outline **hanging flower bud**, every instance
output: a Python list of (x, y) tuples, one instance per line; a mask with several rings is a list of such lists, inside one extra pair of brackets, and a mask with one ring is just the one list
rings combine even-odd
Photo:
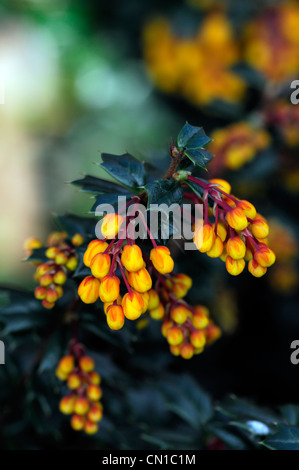
[(206, 342), (205, 333), (202, 331), (198, 330), (191, 333), (190, 338), (191, 343), (194, 347), (195, 348), (203, 348)]
[(89, 304), (96, 302), (99, 296), (100, 281), (94, 277), (92, 276), (87, 276), (80, 284), (78, 288), (78, 294), (80, 298), (84, 303)]
[(160, 302), (159, 296), (157, 292), (153, 289), (152, 288), (149, 292), (148, 290), (149, 298), (148, 305), (148, 309), (151, 310), (157, 308)]
[(91, 357), (87, 356), (82, 356), (79, 361), (79, 366), (81, 370), (88, 373), (92, 371), (94, 371), (93, 370), (95, 366), (94, 360)]
[(191, 359), (193, 357), (194, 353), (194, 348), (192, 344), (186, 344), (181, 347), (180, 352), (181, 357), (185, 359)]
[(146, 268), (143, 268), (136, 272), (129, 272), (128, 275), (128, 279), (129, 283), (137, 292), (142, 293), (143, 293), (151, 289), (152, 285), (152, 280)]
[(170, 316), (173, 321), (179, 324), (181, 324), (185, 323), (187, 319), (190, 314), (190, 310), (188, 309), (183, 305), (178, 304), (177, 306), (171, 308), (170, 312)]
[[(227, 235), (227, 231), (223, 223), (218, 221), (217, 226), (217, 236), (220, 237), (221, 241), (224, 243), (226, 239)], [(215, 232), (216, 225), (217, 224), (213, 223), (213, 228)], [(216, 235), (216, 232), (215, 233)]]
[(269, 227), (265, 219), (257, 218), (255, 218), (251, 224), (250, 228), (252, 233), (257, 239), (261, 239), (266, 238), (269, 234)]
[(226, 250), (228, 255), (232, 258), (236, 260), (244, 258), (244, 257), (246, 253), (246, 246), (242, 239), (240, 237), (236, 236), (235, 237), (228, 239), (228, 240), (226, 244)]
[(221, 256), (223, 251), (223, 243), (220, 237), (218, 235), (215, 239), (214, 245), (212, 247), (208, 252), (206, 252), (207, 255), (212, 258), (216, 258)]
[(111, 263), (111, 259), (110, 255), (102, 253), (100, 253), (93, 257), (93, 258), (90, 265), (91, 271), (94, 277), (101, 279), (108, 275), (110, 269)]
[(117, 236), (119, 229), (122, 224), (124, 220), (124, 218), (120, 215), (112, 213), (108, 214), (106, 214), (103, 218), (102, 224), (101, 227), (101, 232), (103, 236), (107, 239), (113, 239)]
[(236, 260), (229, 256), (227, 256), (226, 261), (226, 268), (229, 274), (234, 275), (234, 276), (238, 275), (243, 271), (245, 267), (245, 263), (244, 259)]
[(245, 229), (248, 225), (247, 217), (243, 211), (240, 207), (234, 207), (226, 213), (226, 220), (229, 225), (229, 226), (238, 231), (241, 231)]
[(209, 180), (210, 183), (218, 185), (220, 188), (221, 189), (228, 194), (232, 193), (231, 192), (231, 185), (225, 180), (217, 178), (214, 178)]
[(99, 292), (100, 299), (104, 302), (113, 302), (117, 299), (119, 295), (120, 285), (120, 281), (118, 277), (116, 276), (105, 276), (102, 280), (100, 285)]
[(68, 415), (73, 413), (74, 409), (75, 402), (76, 400), (75, 396), (73, 396), (69, 395), (71, 396), (66, 396), (62, 398), (59, 404), (59, 408), (62, 413)]
[(130, 292), (126, 294), (125, 294), (122, 301), (122, 305), (125, 317), (129, 319), (130, 320), (134, 320), (138, 318), (139, 318), (142, 313), (144, 305), (144, 301), (140, 293), (136, 292)]
[(84, 397), (78, 397), (80, 398), (76, 398), (74, 404), (74, 412), (79, 415), (84, 415), (89, 411), (90, 405), (88, 400)]
[(216, 237), (213, 227), (210, 223), (207, 223), (202, 226), (196, 227), (195, 226), (195, 231), (193, 240), (198, 250), (203, 253), (207, 252), (211, 250), (215, 241)]
[(160, 320), (164, 318), (165, 313), (165, 309), (162, 303), (159, 303), (159, 304), (156, 308), (149, 310), (150, 317), (156, 320)]
[(254, 206), (249, 202), (245, 200), (241, 200), (237, 202), (237, 207), (239, 207), (245, 214), (247, 218), (254, 219), (256, 216), (256, 210)]
[(127, 270), (131, 272), (135, 272), (143, 268), (144, 262), (142, 256), (142, 252), (139, 246), (135, 244), (133, 245), (125, 245), (122, 252), (121, 261), (123, 265), (126, 269)]
[(122, 328), (124, 324), (125, 320), (124, 312), (122, 307), (118, 305), (113, 305), (109, 307), (107, 314), (107, 322), (109, 327), (113, 330), (118, 330)]
[(266, 244), (260, 244), (258, 249), (255, 251), (254, 256), (254, 260), (262, 266), (265, 267), (269, 267), (275, 263), (276, 257), (275, 253), (269, 248), (268, 248)]
[(253, 259), (249, 261), (248, 266), (248, 270), (253, 276), (258, 278), (263, 276), (267, 271), (267, 267), (264, 267), (259, 264), (255, 259)]
[(90, 267), (91, 262), (93, 258), (94, 257), (98, 254), (104, 252), (108, 246), (108, 243), (104, 241), (96, 239), (90, 242), (84, 254), (83, 259), (84, 264), (88, 267)]
[(171, 273), (174, 267), (174, 262), (170, 254), (170, 252), (168, 248), (164, 246), (159, 246), (157, 247), (152, 249), (150, 254), (150, 258), (156, 270), (162, 274), (166, 274)]
[(182, 330), (177, 326), (172, 326), (167, 330), (166, 337), (169, 344), (173, 346), (179, 345), (183, 340), (184, 339), (183, 336)]

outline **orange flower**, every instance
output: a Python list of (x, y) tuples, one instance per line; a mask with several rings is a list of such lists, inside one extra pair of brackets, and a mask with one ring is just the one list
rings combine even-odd
[(108, 243), (101, 240), (95, 239), (97, 240), (92, 240), (89, 244), (84, 254), (83, 259), (84, 264), (88, 267), (90, 267), (91, 262), (94, 256), (105, 251), (108, 246)]
[(170, 316), (173, 321), (179, 324), (181, 324), (185, 323), (187, 319), (190, 314), (190, 310), (188, 309), (183, 305), (178, 305), (170, 309)]
[(234, 276), (238, 275), (243, 271), (245, 266), (245, 262), (244, 259), (236, 260), (229, 256), (227, 256), (226, 261), (226, 268), (229, 274), (234, 275)]
[(262, 266), (256, 261), (253, 259), (249, 261), (248, 266), (248, 270), (253, 276), (258, 278), (263, 276), (267, 271), (267, 268)]
[(202, 226), (196, 227), (195, 226), (195, 231), (193, 240), (198, 250), (203, 253), (207, 252), (211, 250), (215, 241), (216, 237), (213, 227), (210, 223), (207, 223)]
[(151, 289), (152, 285), (152, 280), (146, 268), (142, 268), (136, 272), (129, 272), (128, 277), (129, 284), (139, 293), (143, 293)]
[(236, 260), (243, 259), (246, 253), (246, 246), (242, 239), (241, 238), (236, 236), (236, 237), (231, 238), (227, 241), (226, 248), (227, 254), (232, 258)]
[(118, 277), (116, 276), (105, 276), (102, 280), (100, 285), (99, 292), (100, 299), (104, 302), (113, 302), (117, 299), (119, 295), (120, 285), (120, 281)]
[(113, 239), (117, 236), (119, 229), (122, 224), (124, 220), (124, 218), (120, 215), (112, 213), (108, 214), (106, 214), (103, 218), (102, 224), (101, 227), (101, 232), (103, 236), (107, 239)]
[(101, 279), (106, 276), (109, 272), (111, 264), (111, 259), (110, 255), (102, 253), (100, 253), (93, 257), (93, 258), (90, 265), (91, 271), (94, 277)]
[(131, 272), (135, 272), (143, 268), (144, 262), (142, 256), (142, 252), (139, 246), (135, 244), (133, 245), (125, 245), (122, 252), (121, 261), (124, 266), (127, 270)]
[(264, 244), (260, 244), (259, 247), (254, 254), (254, 260), (263, 267), (269, 267), (275, 263), (276, 257), (274, 252)]
[(80, 284), (78, 288), (78, 294), (80, 298), (84, 303), (88, 304), (96, 302), (99, 296), (100, 281), (94, 277), (92, 276), (87, 276)]
[(209, 257), (214, 258), (220, 257), (222, 255), (223, 249), (224, 248), (223, 243), (220, 237), (218, 235), (215, 239), (214, 245), (212, 246), (211, 250), (210, 250), (207, 252), (206, 253)]
[(130, 292), (126, 294), (125, 294), (122, 301), (122, 305), (125, 317), (129, 319), (130, 320), (134, 320), (138, 318), (139, 318), (142, 313), (144, 305), (144, 301), (140, 293), (136, 292)]
[(269, 232), (269, 227), (265, 219), (257, 218), (255, 218), (250, 226), (252, 234), (257, 238), (260, 239), (266, 238), (268, 236)]
[(227, 212), (226, 217), (226, 221), (228, 222), (229, 226), (238, 231), (244, 230), (248, 225), (247, 217), (246, 216), (243, 210), (239, 207), (235, 207), (231, 209), (231, 210)]
[(150, 310), (149, 313), (151, 317), (152, 318), (156, 320), (160, 320), (164, 318), (165, 313), (165, 309), (162, 303), (158, 303), (160, 304), (155, 308)]
[(113, 305), (108, 309), (107, 316), (107, 322), (109, 327), (113, 330), (118, 330), (122, 328), (124, 324), (125, 320), (124, 312), (122, 307), (118, 305)]
[(170, 252), (168, 248), (164, 246), (159, 246), (157, 247), (152, 249), (150, 254), (150, 258), (156, 270), (160, 272), (162, 274), (166, 274), (172, 272), (174, 266), (174, 262), (170, 255)]
[(254, 219), (256, 216), (256, 210), (254, 206), (249, 202), (245, 200), (241, 200), (237, 202), (237, 207), (241, 208), (245, 214), (245, 215), (251, 219)]
[(157, 308), (160, 302), (159, 296), (157, 292), (153, 289), (149, 290), (151, 291), (148, 291), (149, 296), (148, 309), (151, 310)]

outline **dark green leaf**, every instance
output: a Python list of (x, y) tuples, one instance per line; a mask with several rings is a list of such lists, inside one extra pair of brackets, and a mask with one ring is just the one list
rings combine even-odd
[(201, 148), (213, 140), (206, 135), (202, 127), (193, 126), (188, 123), (186, 123), (180, 132), (178, 138), (178, 146), (181, 150), (182, 148), (191, 149), (197, 149)]
[(96, 218), (90, 217), (82, 217), (75, 215), (71, 214), (67, 214), (62, 216), (55, 216), (55, 220), (60, 229), (66, 232), (69, 238), (70, 238), (77, 233), (81, 234), (85, 238), (92, 236), (94, 237), (95, 231), (95, 226), (97, 222)]
[(85, 175), (84, 178), (76, 180), (71, 182), (71, 184), (81, 187), (82, 191), (96, 194), (111, 193), (115, 192), (122, 193), (127, 191), (123, 187), (115, 183), (89, 175)]
[(199, 149), (188, 149), (184, 152), (192, 162), (197, 165), (203, 168), (204, 169), (206, 169), (206, 164), (214, 158), (214, 157), (211, 153), (206, 150), (202, 149), (198, 150)]
[(146, 185), (145, 189), (148, 195), (148, 207), (152, 204), (166, 204), (168, 207), (172, 204), (181, 204), (183, 195), (183, 189), (179, 183), (172, 179), (168, 179), (162, 180), (155, 181)]
[(118, 156), (107, 154), (102, 154), (102, 160), (101, 167), (105, 169), (110, 175), (126, 187), (134, 189), (143, 185), (144, 183), (145, 172), (143, 164), (139, 161), (129, 154), (118, 155)]
[(265, 439), (262, 443), (264, 446), (272, 450), (299, 450), (299, 428), (280, 424), (277, 427), (277, 433)]

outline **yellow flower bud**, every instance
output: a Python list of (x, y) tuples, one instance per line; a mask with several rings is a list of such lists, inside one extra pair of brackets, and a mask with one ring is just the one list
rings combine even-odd
[(231, 186), (226, 180), (215, 178), (209, 180), (210, 183), (218, 185), (220, 188), (222, 190), (228, 194), (232, 193), (231, 192)]
[(241, 208), (245, 214), (248, 218), (253, 219), (256, 217), (256, 210), (254, 206), (249, 202), (245, 200), (241, 200), (237, 202), (237, 207)]
[(236, 236), (235, 237), (228, 239), (227, 243), (226, 244), (226, 251), (228, 255), (232, 258), (236, 260), (244, 258), (246, 253), (246, 246), (242, 239), (240, 237)]
[(102, 224), (101, 227), (101, 232), (103, 236), (107, 239), (113, 239), (117, 236), (119, 229), (122, 224), (124, 220), (124, 218), (120, 215), (112, 213), (108, 214), (106, 214), (103, 218)]
[(128, 275), (128, 279), (129, 283), (137, 292), (142, 293), (143, 293), (151, 289), (152, 285), (152, 280), (146, 268), (143, 268), (136, 272), (129, 272)]
[(120, 285), (120, 281), (118, 277), (116, 276), (105, 276), (102, 280), (100, 285), (99, 292), (100, 299), (104, 302), (113, 302), (117, 299), (119, 295)]
[(195, 348), (203, 348), (206, 342), (205, 333), (202, 331), (198, 330), (191, 333), (190, 338), (191, 343), (194, 347)]
[(269, 267), (274, 264), (275, 260), (276, 260), (276, 256), (274, 252), (264, 244), (260, 244), (259, 248), (255, 251), (254, 256), (254, 260), (262, 266), (265, 267)]
[(88, 373), (93, 371), (93, 370), (95, 366), (94, 360), (91, 357), (87, 356), (82, 356), (79, 361), (79, 366), (81, 370)]
[(269, 232), (269, 227), (266, 221), (258, 218), (256, 218), (252, 223), (250, 227), (251, 230), (253, 235), (257, 238), (260, 239), (266, 238), (268, 236)]
[(198, 250), (203, 253), (207, 252), (211, 250), (214, 244), (216, 237), (213, 227), (211, 224), (207, 223), (202, 226), (196, 227), (195, 226), (195, 231), (193, 240)]
[(164, 318), (165, 313), (165, 309), (162, 303), (159, 303), (159, 304), (156, 308), (149, 310), (150, 317), (156, 320), (160, 320)]
[(263, 276), (267, 271), (267, 267), (264, 267), (259, 264), (255, 259), (253, 259), (249, 261), (248, 266), (248, 270), (253, 276), (258, 278)]
[(156, 270), (163, 274), (171, 273), (174, 267), (174, 262), (170, 255), (170, 253), (169, 249), (165, 246), (159, 246), (157, 247), (152, 249), (150, 254), (150, 258)]
[(74, 368), (74, 358), (72, 355), (68, 355), (61, 358), (58, 365), (58, 369), (63, 373), (65, 374), (69, 374)]
[(84, 303), (88, 304), (96, 302), (99, 296), (100, 281), (92, 276), (87, 276), (80, 284), (78, 288), (78, 294), (80, 298)]
[(71, 419), (71, 422), (70, 422), (72, 429), (76, 431), (80, 431), (83, 430), (85, 424), (85, 420), (86, 421), (84, 416), (79, 416), (81, 415), (74, 414)]
[(122, 252), (121, 261), (123, 265), (126, 269), (127, 270), (131, 272), (135, 272), (143, 268), (144, 264), (144, 262), (142, 256), (142, 252), (139, 246), (135, 244), (133, 245), (125, 245)]
[(215, 240), (214, 244), (211, 249), (207, 252), (206, 253), (209, 257), (214, 258), (220, 257), (222, 255), (223, 249), (223, 243), (220, 237), (218, 235)]
[(91, 271), (94, 277), (101, 279), (108, 275), (108, 274), (110, 270), (111, 263), (111, 259), (110, 255), (102, 253), (100, 253), (93, 257), (93, 258), (90, 265)]
[(183, 305), (178, 304), (177, 306), (171, 308), (170, 312), (170, 316), (173, 321), (179, 324), (184, 324), (187, 319), (190, 313), (190, 310), (188, 309)]
[(229, 226), (238, 231), (244, 230), (248, 225), (248, 221), (246, 216), (242, 209), (239, 207), (235, 207), (231, 209), (231, 210), (227, 212), (226, 217), (226, 221), (228, 222)]
[(59, 408), (62, 413), (68, 415), (73, 413), (74, 409), (75, 401), (76, 401), (76, 397), (71, 395), (62, 398), (59, 404)]
[(227, 256), (226, 261), (226, 268), (229, 274), (234, 275), (234, 276), (238, 275), (243, 271), (245, 267), (245, 263), (244, 259), (236, 260), (229, 256)]
[(90, 267), (91, 262), (93, 258), (94, 257), (98, 254), (104, 252), (108, 246), (107, 242), (101, 240), (95, 239), (90, 242), (84, 254), (83, 259), (84, 264), (88, 267)]
[[(107, 316), (108, 311), (110, 306), (113, 305), (114, 302), (105, 302), (104, 305), (104, 312)], [(117, 299), (116, 298), (117, 305), (121, 305), (122, 303), (122, 297), (119, 295)]]
[(122, 328), (124, 324), (125, 320), (124, 312), (122, 307), (118, 305), (113, 305), (108, 309), (107, 318), (107, 322), (109, 327), (113, 330), (118, 330)]
[(193, 357), (194, 353), (194, 348), (192, 344), (184, 344), (181, 348), (180, 353), (181, 357), (185, 359), (191, 359)]
[(151, 310), (157, 308), (160, 302), (159, 296), (157, 292), (153, 289), (149, 290), (151, 291), (148, 291), (149, 296), (148, 309)]
[(122, 301), (122, 305), (125, 317), (129, 319), (130, 320), (134, 320), (140, 317), (142, 313), (144, 306), (144, 301), (140, 293), (136, 292), (130, 292), (126, 294), (125, 294)]
[[(221, 241), (224, 243), (226, 239), (227, 235), (227, 231), (223, 223), (218, 221), (217, 226), (217, 236), (220, 237)], [(215, 232), (215, 223), (213, 223), (213, 228)]]
[(167, 330), (166, 335), (167, 340), (170, 345), (175, 346), (179, 345), (183, 340), (183, 333), (181, 329), (177, 326), (172, 326)]
[(74, 236), (73, 234), (72, 240), (71, 240), (73, 245), (76, 246), (80, 246), (84, 241), (84, 239), (82, 235), (78, 233), (77, 232)]

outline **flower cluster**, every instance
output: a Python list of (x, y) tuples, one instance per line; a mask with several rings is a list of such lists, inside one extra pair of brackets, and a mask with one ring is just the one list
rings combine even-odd
[(270, 105), (266, 109), (264, 113), (265, 121), (268, 125), (273, 126), (276, 128), (285, 142), (289, 147), (296, 147), (299, 143), (299, 135), (298, 131), (299, 123), (299, 106), (296, 106), (285, 100), (280, 99), (275, 101)]
[(231, 25), (224, 14), (220, 12), (212, 12), (205, 17), (196, 35), (191, 38), (182, 38), (172, 31), (170, 24), (165, 19), (157, 19), (147, 25), (144, 32), (144, 54), (149, 74), (154, 82), (165, 92), (181, 94), (191, 102), (200, 105), (205, 105), (216, 99), (225, 100), (233, 102), (238, 101), (242, 98), (245, 90), (245, 84), (240, 77), (230, 70), (231, 66), (239, 60), (240, 54), (240, 49), (235, 39)]
[[(96, 302), (98, 298), (102, 301), (108, 324), (111, 329), (117, 330), (123, 327), (126, 318), (130, 320), (136, 320), (151, 307), (153, 301), (152, 296), (152, 278), (147, 268), (155, 269), (159, 273), (166, 274), (172, 272), (174, 265), (169, 249), (164, 246), (157, 246), (153, 239), (153, 246), (148, 259), (144, 260), (145, 256), (141, 249), (129, 235), (128, 225), (133, 220), (129, 216), (125, 224), (122, 215), (110, 213), (104, 216), (101, 228), (102, 234), (105, 240), (96, 239), (90, 242), (84, 254), (83, 262), (91, 271), (91, 275), (84, 278), (78, 289), (78, 294), (82, 301), (87, 304)], [(125, 284), (125, 295), (120, 295), (121, 281)], [(108, 245), (107, 240), (112, 240)]]
[(259, 18), (253, 20), (247, 27), (245, 31), (245, 36), (244, 57), (247, 62), (264, 74), (266, 78), (276, 83), (280, 83), (285, 81), (299, 72), (299, 7), (298, 3), (291, 0), (271, 7), (265, 10)]
[[(230, 194), (231, 188), (227, 181), (219, 179), (213, 179), (208, 183), (188, 175), (189, 180), (203, 189), (203, 201), (204, 223), (200, 224), (195, 221), (194, 243), (199, 251), (213, 258), (219, 257), (225, 262), (227, 271), (235, 276), (241, 273), (245, 267), (245, 260), (248, 260), (248, 270), (254, 277), (260, 277), (264, 275), (269, 267), (275, 262), (276, 257), (273, 251), (269, 248), (267, 239), (269, 232), (269, 227), (265, 218), (256, 212), (255, 208), (249, 201), (241, 200)], [(210, 214), (214, 217), (214, 223), (209, 220)], [(212, 211), (209, 204), (213, 200), (213, 208)], [(192, 193), (191, 198), (200, 200)], [(190, 193), (186, 193), (185, 197), (190, 197)]]
[[(215, 325), (209, 316), (209, 312), (206, 307), (199, 305), (192, 307), (182, 299), (186, 294), (192, 284), (192, 279), (184, 274), (179, 274), (172, 277), (169, 276), (163, 283), (160, 292), (158, 309), (160, 313), (158, 319), (163, 319), (162, 329), (162, 333), (169, 345), (171, 353), (176, 356), (180, 356), (185, 359), (190, 359), (194, 355), (202, 353), (205, 346), (210, 344), (220, 337), (221, 333), (220, 329)], [(159, 279), (157, 287), (159, 290)], [(152, 317), (154, 315), (150, 312)]]
[(210, 170), (219, 171), (224, 168), (231, 170), (237, 170), (250, 161), (261, 151), (265, 149), (270, 144), (270, 135), (263, 129), (259, 128), (255, 128), (248, 123), (244, 122), (239, 122), (217, 130), (212, 133), (211, 138), (214, 140), (209, 144), (208, 149), (212, 154), (216, 154), (218, 158), (211, 161)]
[[(205, 345), (220, 337), (220, 331), (208, 316), (205, 308), (200, 306), (192, 308), (183, 300), (192, 285), (192, 279), (184, 273), (173, 274), (174, 263), (169, 250), (166, 246), (157, 246), (155, 241), (151, 235), (153, 247), (148, 258), (141, 249), (129, 235), (130, 216), (126, 223), (120, 214), (108, 214), (103, 218), (102, 229), (102, 235), (107, 238), (103, 240), (96, 239), (90, 242), (84, 254), (83, 263), (91, 269), (91, 275), (86, 277), (79, 286), (78, 293), (82, 301), (86, 303), (94, 303), (99, 297), (102, 302), (109, 327), (114, 330), (122, 328), (126, 319), (131, 320), (136, 320), (146, 313), (153, 319), (163, 321), (162, 332), (166, 337), (170, 345), (171, 353), (179, 354), (184, 358), (191, 358), (194, 354), (202, 352)], [(126, 292), (121, 296), (121, 280), (124, 285)], [(169, 334), (165, 332), (169, 326)], [(119, 267), (119, 276), (116, 274)], [(109, 239), (113, 240), (108, 244)]]
[(100, 401), (102, 394), (102, 390), (99, 385), (101, 381), (100, 375), (94, 371), (94, 363), (93, 359), (85, 355), (82, 347), (77, 343), (70, 349), (74, 349), (69, 354), (61, 358), (56, 370), (56, 376), (61, 380), (66, 381), (67, 386), (70, 391), (70, 393), (62, 398), (59, 405), (59, 409), (63, 414), (72, 415), (71, 420), (71, 426), (74, 430), (79, 431), (83, 430), (86, 434), (95, 434), (98, 430), (98, 422), (102, 419), (103, 411), (103, 407)]
[[(35, 289), (35, 297), (40, 300), (45, 308), (50, 309), (54, 307), (55, 303), (63, 294), (63, 286), (67, 279), (68, 272), (72, 272), (76, 269), (78, 262), (75, 251), (75, 247), (81, 245), (84, 241), (81, 234), (75, 234), (69, 242), (66, 233), (62, 232), (54, 232), (49, 235), (46, 246), (44, 249), (44, 253), (48, 261), (38, 264), (35, 274), (35, 280), (40, 284)], [(32, 250), (43, 247), (40, 241), (32, 238), (25, 242), (25, 248), (28, 254), (32, 253)]]

